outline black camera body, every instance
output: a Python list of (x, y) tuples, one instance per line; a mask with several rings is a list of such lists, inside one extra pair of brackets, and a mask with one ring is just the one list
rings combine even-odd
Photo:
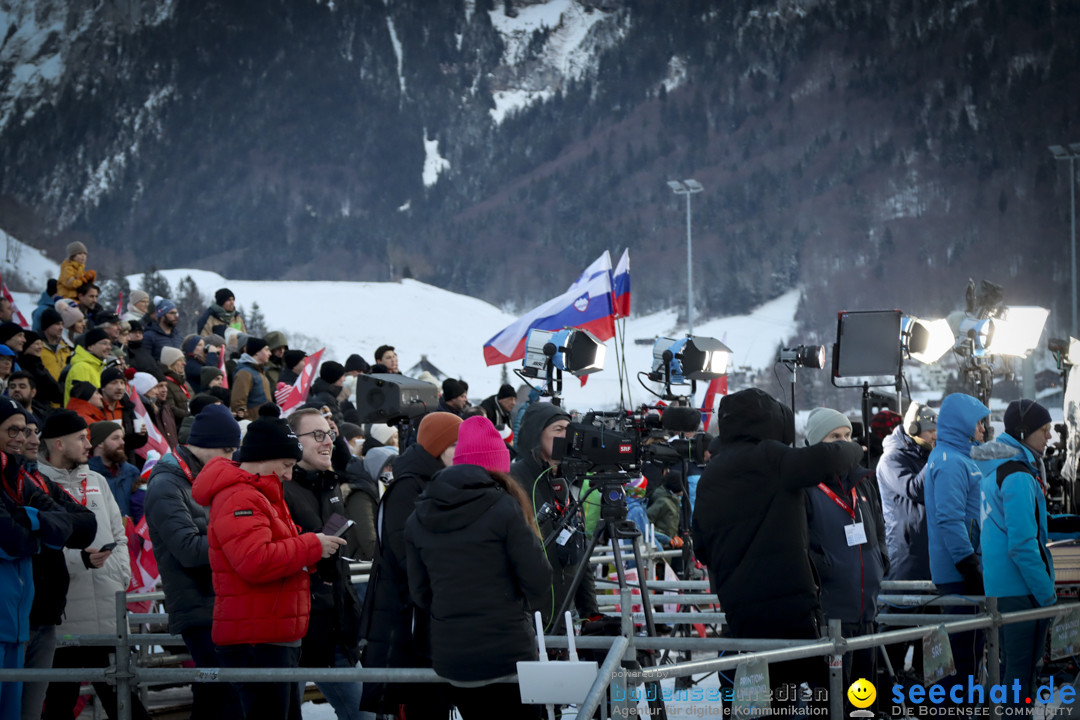
[(597, 425), (590, 423), (571, 423), (567, 425), (565, 438), (555, 438), (553, 445), (553, 457), (566, 465), (587, 465), (586, 470), (633, 471), (640, 469), (641, 443), (637, 435), (613, 430), (603, 425)]

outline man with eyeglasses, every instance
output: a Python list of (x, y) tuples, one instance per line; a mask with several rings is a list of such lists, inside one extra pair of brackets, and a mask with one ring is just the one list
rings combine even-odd
[[(359, 659), (359, 632), (360, 604), (350, 583), (348, 561), (339, 553), (319, 561), (310, 582), (311, 604), (309, 628), (301, 647), (301, 665), (307, 667), (355, 667)], [(320, 533), (334, 515), (346, 517), (340, 485), (342, 479), (331, 464), (337, 434), (318, 409), (304, 407), (288, 417), (289, 426), (300, 441), (304, 453), (292, 472), (292, 482), (284, 483), (284, 497), (294, 522), (305, 532)], [(362, 685), (356, 682), (327, 683), (317, 682), (319, 688), (335, 710), (337, 717), (358, 720), (362, 717), (359, 709)]]
[[(211, 636), (214, 594), (209, 556), (208, 529), (209, 515), (207, 509), (192, 499), (191, 485), (207, 462), (217, 457), (230, 457), (241, 442), (239, 425), (225, 406), (218, 404), (205, 406), (195, 417), (186, 444), (177, 446), (173, 454), (167, 455), (156, 464), (150, 474), (145, 500), (146, 519), (165, 592), (169, 600), (169, 632), (181, 635), (197, 667), (217, 667), (219, 663)], [(211, 717), (241, 717), (239, 698), (231, 685), (226, 683), (194, 683), (191, 717), (195, 720)]]

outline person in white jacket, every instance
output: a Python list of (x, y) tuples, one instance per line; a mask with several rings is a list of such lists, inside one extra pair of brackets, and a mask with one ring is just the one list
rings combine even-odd
[[(40, 472), (58, 485), (76, 501), (91, 510), (97, 518), (97, 533), (92, 543), (84, 551), (64, 549), (70, 580), (64, 619), (56, 631), (58, 637), (65, 635), (116, 634), (116, 592), (127, 590), (131, 576), (130, 563), (123, 519), (106, 479), (87, 468), (90, 444), (86, 422), (72, 410), (60, 410), (49, 417), (41, 431), (41, 453), (38, 466)], [(53, 668), (108, 667), (111, 648), (103, 646), (73, 646), (57, 648)], [(79, 695), (79, 683), (51, 682), (46, 694), (44, 718), (70, 720)], [(103, 682), (94, 684), (94, 688), (108, 717), (116, 718), (117, 704), (116, 689)], [(138, 720), (148, 720), (149, 716), (136, 695), (132, 695), (132, 717)]]

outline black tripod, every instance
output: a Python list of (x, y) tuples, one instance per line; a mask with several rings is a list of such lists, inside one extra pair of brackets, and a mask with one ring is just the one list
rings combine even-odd
[[(640, 542), (641, 533), (633, 522), (627, 519), (625, 485), (630, 477), (621, 471), (597, 473), (589, 476), (591, 492), (599, 492), (601, 499), (600, 510), (601, 516), (590, 539), (567, 592), (553, 619), (563, 617), (574, 597), (589, 567), (589, 560), (599, 540), (605, 537), (610, 539), (620, 593), (629, 586), (626, 576), (620, 540), (630, 539), (635, 565), (638, 569), (638, 584), (648, 637), (657, 637)], [(577, 516), (584, 498), (576, 500), (571, 493), (569, 506), (552, 531), (544, 540), (545, 550), (565, 531), (573, 518)], [(652, 717), (667, 720), (666, 711), (659, 683), (652, 682), (645, 685)], [(641, 669), (640, 662), (636, 661), (624, 661), (624, 667), (632, 671)], [(654, 665), (654, 651), (640, 655), (648, 666)]]

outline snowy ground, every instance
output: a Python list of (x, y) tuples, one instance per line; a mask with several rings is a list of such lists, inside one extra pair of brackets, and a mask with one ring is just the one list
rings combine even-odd
[[(325, 360), (344, 362), (350, 353), (358, 353), (372, 363), (374, 350), (384, 343), (396, 346), (403, 373), (421, 360), (422, 354), (448, 376), (464, 378), (470, 385), (470, 397), (475, 404), (499, 388), (503, 366), (485, 366), (482, 345), (516, 317), (490, 304), (409, 279), (398, 283), (246, 281), (232, 280), (211, 272), (187, 269), (161, 271), (172, 287), (189, 274), (204, 296), (211, 297), (216, 289), (229, 286), (248, 315), (256, 301), (270, 329), (284, 331), (292, 346), (311, 351), (326, 346)], [(757, 370), (772, 366), (779, 346), (794, 333), (799, 294), (796, 289), (764, 305), (750, 315), (709, 320), (695, 327), (695, 334), (718, 338), (733, 350), (732, 365)], [(659, 336), (678, 337), (687, 331), (677, 325), (675, 310), (628, 319), (626, 326), (627, 367), (631, 375), (652, 370), (652, 340)], [(608, 341), (607, 370), (589, 376), (586, 386), (568, 374), (563, 380), (566, 406), (576, 409), (612, 409), (619, 404), (619, 378), (615, 366), (615, 340)], [(28, 318), (38, 296), (15, 293), (16, 304)], [(633, 376), (630, 396), (636, 405), (651, 399)], [(132, 289), (140, 287), (141, 275), (128, 276)], [(512, 372), (520, 362), (507, 366), (512, 384), (520, 384)], [(643, 346), (633, 341), (640, 338), (650, 341)], [(699, 402), (705, 388), (699, 387)]]

